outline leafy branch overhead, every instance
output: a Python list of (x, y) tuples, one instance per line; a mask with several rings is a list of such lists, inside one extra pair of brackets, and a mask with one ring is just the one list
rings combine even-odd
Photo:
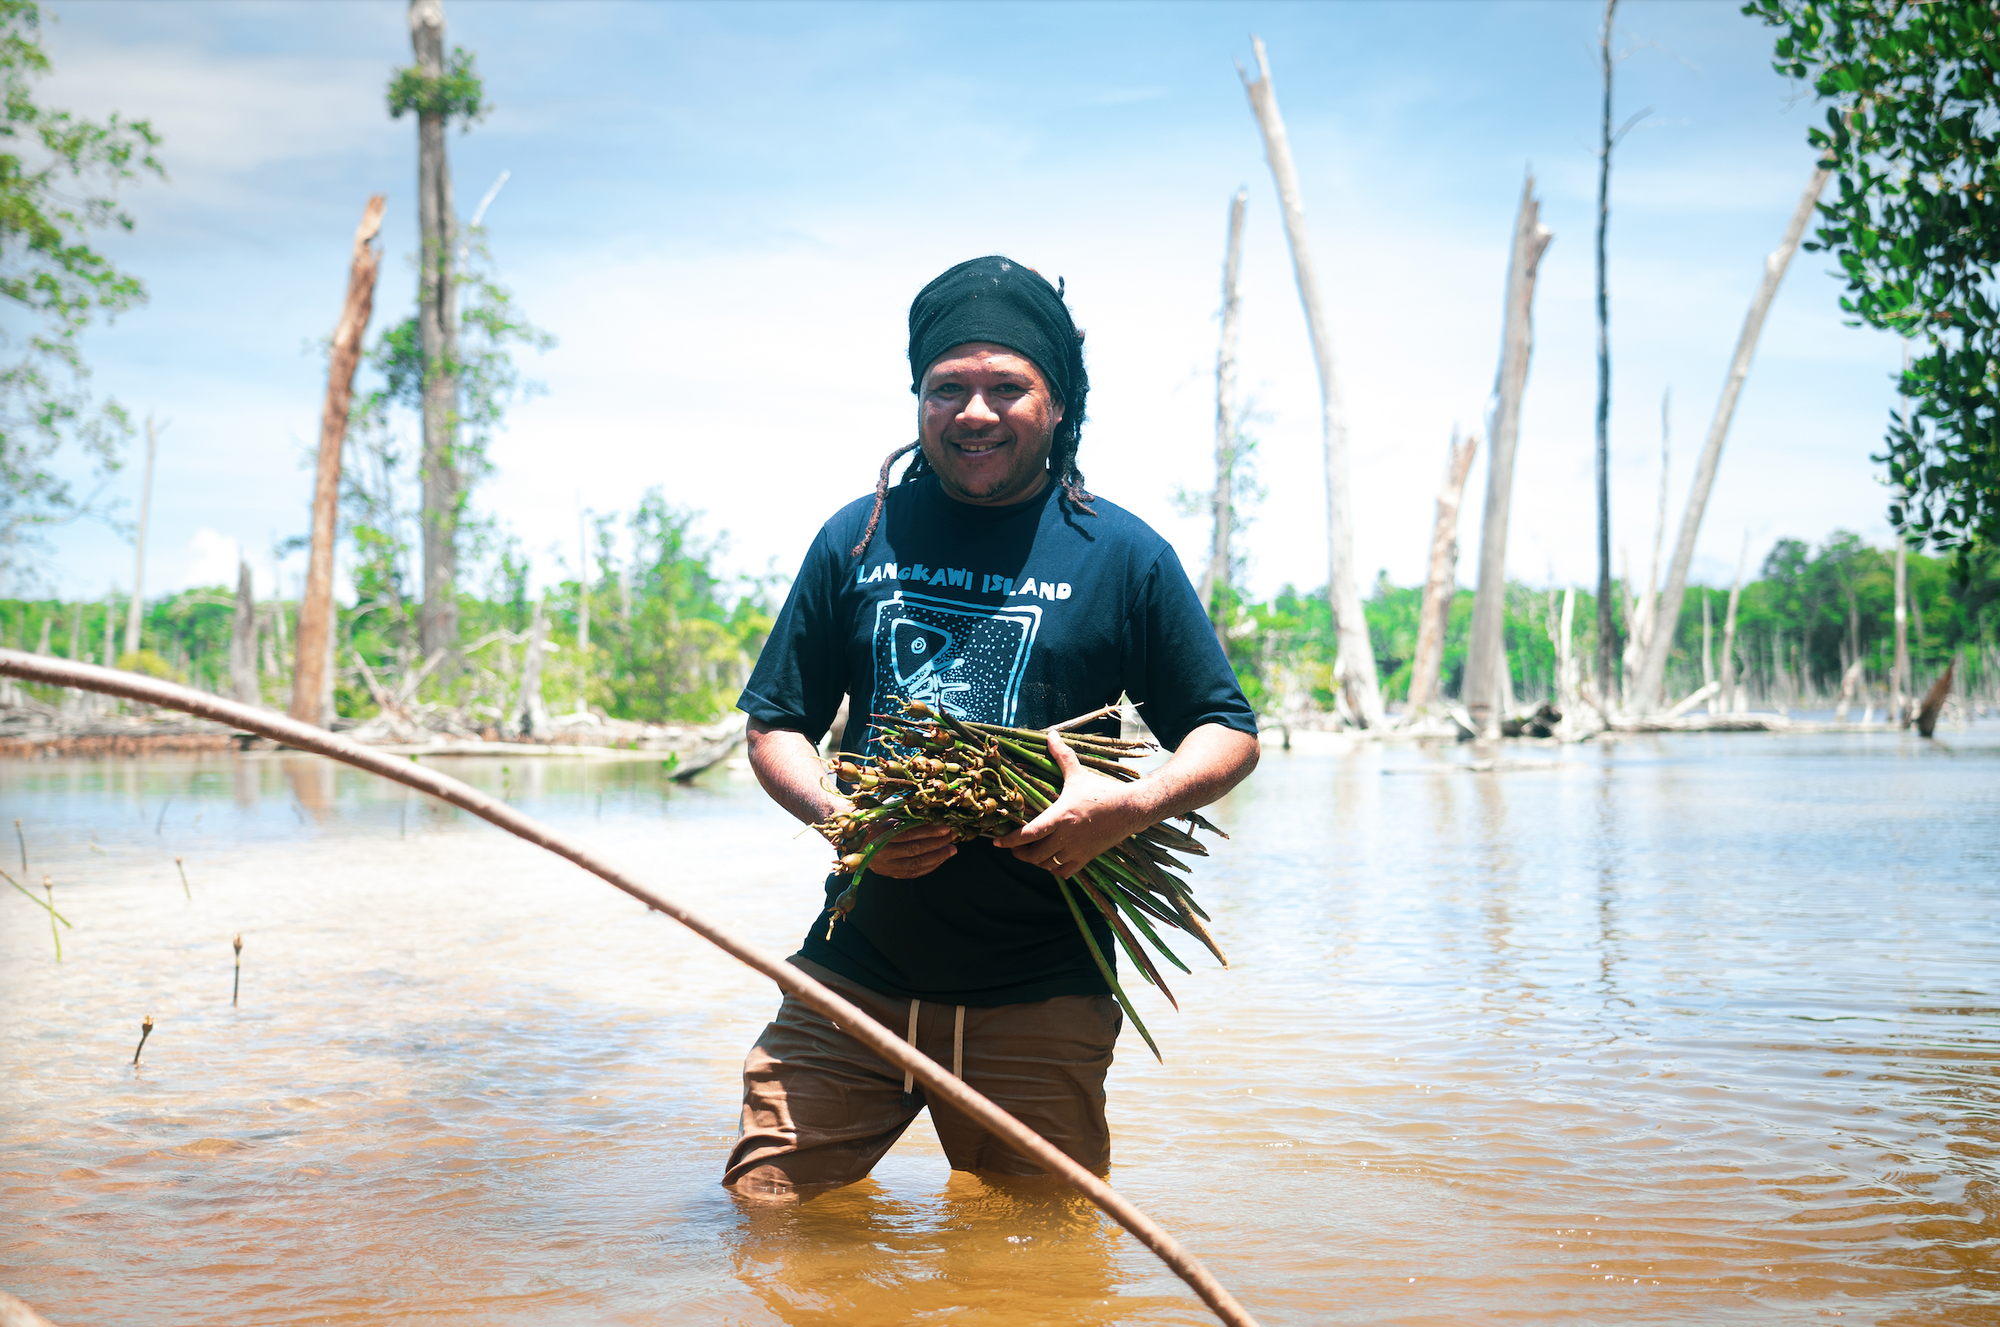
[(1964, 550), (1976, 541), (2000, 542), (2000, 322), (1996, 322), (1994, 275), (2000, 229), (2000, 9), (1991, 3), (1908, 4), (1900, 0), (1751, 0), (1742, 10), (1778, 28), (1775, 69), (1811, 84), (1831, 106), (1810, 142), (1835, 163), (1839, 194), (1822, 204), (1818, 245), (1834, 254), (1849, 285), (1841, 305), (1862, 324), (1914, 339), (1917, 352), (1900, 385), (1913, 405), (1909, 422), (1891, 414), (1881, 456), (1896, 494), (1889, 511), (1896, 526), (1941, 548)]
[(101, 477), (117, 468), (117, 446), (131, 431), (124, 411), (113, 401), (93, 403), (84, 386), (88, 373), (76, 337), (98, 316), (108, 320), (145, 300), (145, 289), (137, 277), (119, 270), (86, 242), (91, 230), (132, 229), (134, 222), (117, 203), (118, 186), (146, 174), (166, 178), (154, 151), (161, 141), (149, 122), (113, 115), (101, 122), (37, 105), (32, 83), (51, 71), (40, 41), (41, 11), (32, 0), (0, 0), (0, 312), (0, 544), (0, 575), (11, 569), (42, 530), (91, 512), (92, 496), (77, 497), (57, 458), (67, 440), (79, 447)]
[(426, 76), (418, 66), (405, 67), (397, 72), (388, 89), (388, 109), (393, 119), (408, 111), (422, 116), (436, 116), (448, 123), (457, 117), (469, 131), (471, 124), (484, 118), (490, 108), (483, 104), (483, 86), (474, 69), (474, 57), (462, 48), (454, 48), (447, 70), (438, 76)]

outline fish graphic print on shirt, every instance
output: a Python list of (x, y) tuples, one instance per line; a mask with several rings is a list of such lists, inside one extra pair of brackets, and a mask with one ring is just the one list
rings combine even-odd
[(1014, 725), (1019, 704), (1022, 682), (1041, 622), (1040, 605), (974, 606), (928, 596), (899, 592), (877, 603), (873, 635), (874, 683), (870, 714), (887, 714), (896, 700), (921, 703), (964, 721)]

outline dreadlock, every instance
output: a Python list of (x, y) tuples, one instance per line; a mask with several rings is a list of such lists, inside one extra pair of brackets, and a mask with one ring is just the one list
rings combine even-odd
[[(1049, 468), (1061, 489), (1061, 496), (1074, 510), (1094, 517), (1098, 514), (1091, 505), (1096, 499), (1086, 488), (1084, 477), (1076, 461), (1088, 389), (1087, 378), (1078, 373), (1082, 380), (1075, 390), (1076, 400), (1072, 411), (1065, 402), (1065, 417), (1056, 434), (1049, 458)], [(1075, 337), (1080, 352), (1084, 337), (1083, 330), (1077, 329)]]
[(857, 559), (862, 556), (877, 530), (886, 500), (890, 471), (896, 459), (915, 449), (918, 453), (917, 459), (903, 479), (905, 483), (924, 464), (919, 441), (914, 441), (894, 449), (882, 462), (874, 492), (874, 505), (866, 528), (860, 541), (851, 551), (851, 557)]

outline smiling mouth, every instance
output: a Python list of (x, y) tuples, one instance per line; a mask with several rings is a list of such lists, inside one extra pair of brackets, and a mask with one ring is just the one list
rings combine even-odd
[(989, 440), (985, 441), (953, 441), (949, 444), (965, 455), (982, 455), (998, 449), (1006, 444), (1004, 440)]

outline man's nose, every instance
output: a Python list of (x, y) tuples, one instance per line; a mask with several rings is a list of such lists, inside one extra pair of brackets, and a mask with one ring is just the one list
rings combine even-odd
[(987, 403), (983, 393), (975, 391), (971, 393), (959, 417), (961, 422), (973, 427), (980, 427), (999, 422), (1000, 417)]

